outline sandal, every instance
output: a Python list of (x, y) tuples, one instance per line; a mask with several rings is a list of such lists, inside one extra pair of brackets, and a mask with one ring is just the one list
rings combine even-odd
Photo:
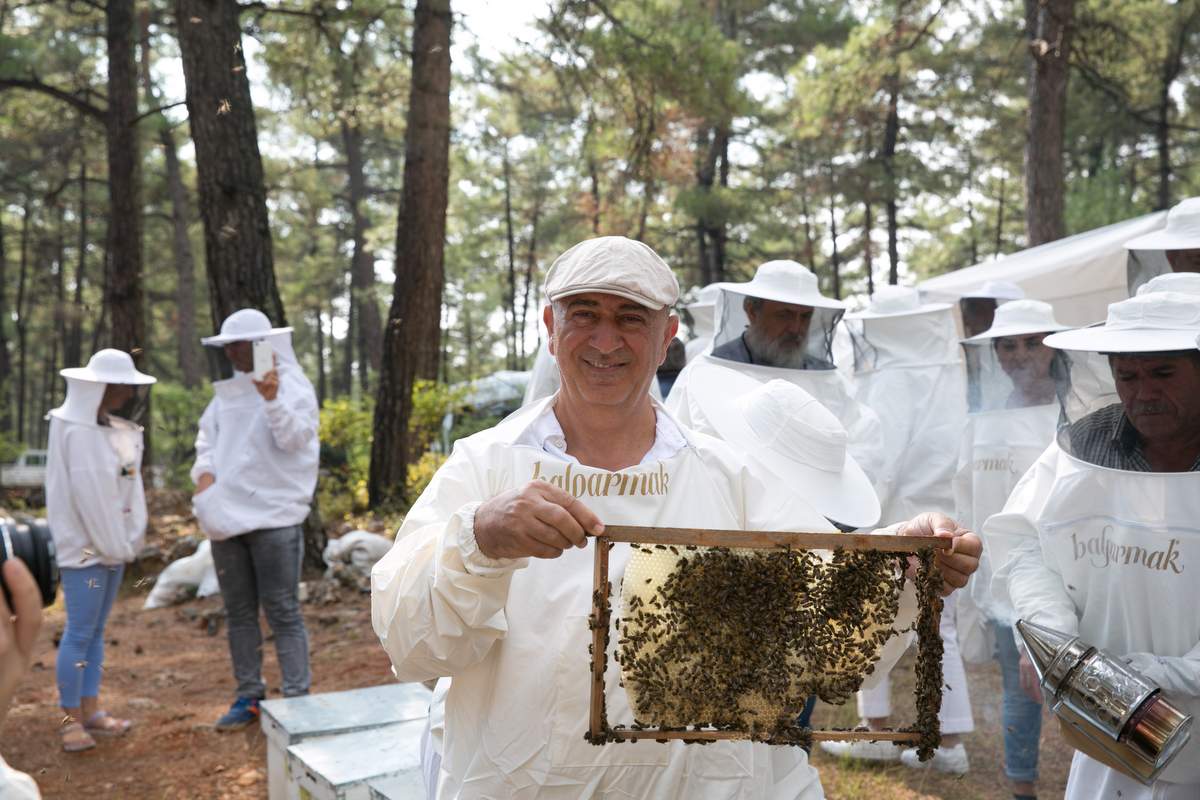
[(115, 718), (106, 711), (100, 710), (91, 715), (83, 725), (86, 732), (104, 736), (122, 736), (132, 727), (132, 721), (125, 719)]
[(80, 722), (72, 720), (63, 725), (60, 729), (63, 750), (68, 753), (85, 751), (96, 747), (96, 742)]

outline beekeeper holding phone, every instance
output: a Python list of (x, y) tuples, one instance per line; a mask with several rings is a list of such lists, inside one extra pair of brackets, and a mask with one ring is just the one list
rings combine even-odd
[(235, 730), (255, 722), (266, 688), (261, 675), (262, 637), (257, 617), (261, 606), (273, 633), (285, 697), (307, 694), (310, 683), (308, 641), (297, 594), (304, 543), (302, 525), (309, 512), (318, 470), (318, 405), (313, 387), (299, 367), (291, 345), (291, 327), (273, 328), (264, 312), (243, 308), (225, 319), (218, 334), (202, 340), (221, 379), (213, 382), (214, 396), (201, 417), (191, 477), (197, 486), (192, 508), (201, 527), (212, 542), (212, 553), (228, 618), (228, 636), (237, 694), (229, 711), (215, 724), (218, 730)]

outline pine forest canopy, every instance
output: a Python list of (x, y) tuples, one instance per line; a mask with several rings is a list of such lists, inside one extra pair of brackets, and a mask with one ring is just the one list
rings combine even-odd
[[(814, 267), (827, 291), (846, 295), (969, 265), (1046, 238), (1045, 229), (1027, 229), (1026, 162), (1061, 164), (1062, 186), (1036, 184), (1036, 219), (1060, 209), (1062, 236), (1165, 207), (1200, 190), (1200, 0), (1009, 0), (816, 2), (812, 0), (559, 0), (503, 5), (530, 21), (519, 37), (497, 37), (473, 1), (453, 4), (448, 169), (439, 340), (429, 345), (437, 378), (450, 383), (529, 365), (539, 343), (540, 278), (555, 255), (588, 235), (621, 234), (645, 240), (675, 267), (684, 287), (749, 276), (760, 261), (787, 256)], [(62, 400), (57, 370), (110, 343), (138, 350), (144, 367), (167, 382), (199, 387), (208, 378), (198, 340), (237, 302), (253, 302), (295, 329), (295, 349), (322, 397), (373, 398), (387, 369), (384, 345), (398, 247), (427, 253), (403, 232), (405, 177), (424, 139), (407, 131), (430, 87), (410, 79), (425, 52), (414, 52), (416, 20), (449, 4), (376, 0), (107, 0), (59, 2), (0, 0), (0, 434), (9, 444), (45, 441), (45, 412)]]

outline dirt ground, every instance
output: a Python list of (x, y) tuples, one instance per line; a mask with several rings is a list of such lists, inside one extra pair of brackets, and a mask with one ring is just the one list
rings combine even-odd
[[(61, 603), (47, 612), (32, 668), (16, 695), (0, 736), (0, 752), (10, 764), (34, 776), (47, 800), (85, 798), (224, 800), (266, 797), (265, 740), (257, 726), (233, 734), (217, 734), (212, 725), (233, 700), (233, 685), (219, 598), (197, 599), (180, 606), (148, 611), (141, 608), (150, 584), (133, 572), (108, 621), (102, 706), (137, 723), (126, 737), (99, 740), (97, 749), (77, 754), (62, 753), (58, 735), (60, 720), (54, 678), (56, 640), (65, 619)], [(962, 779), (896, 765), (861, 768), (817, 752), (813, 756), (830, 800), (915, 800), (925, 798), (1008, 800), (1011, 796), (1003, 777), (999, 673), (995, 665), (967, 666), (977, 731), (966, 738), (972, 770)], [(304, 606), (311, 643), (313, 692), (337, 691), (391, 681), (388, 660), (371, 629), (368, 596), (343, 587), (336, 603)], [(1040, 795), (1045, 798), (1062, 796), (1071, 753), (1048, 720), (1042, 736)], [(907, 721), (904, 696), (912, 690), (912, 663), (909, 657), (892, 673), (898, 725)], [(845, 727), (856, 723), (852, 707), (819, 707), (814, 722), (819, 727)], [(271, 641), (265, 642), (265, 675), (271, 697), (279, 696), (279, 675)], [(160, 527), (160, 547), (189, 532), (186, 522), (177, 518), (174, 524)]]

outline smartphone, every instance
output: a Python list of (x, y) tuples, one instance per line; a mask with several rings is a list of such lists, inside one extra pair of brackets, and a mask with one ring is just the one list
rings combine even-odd
[(273, 348), (269, 340), (264, 339), (262, 340), (257, 340), (253, 342), (253, 371), (252, 376), (255, 381), (262, 381), (267, 373), (274, 368)]

